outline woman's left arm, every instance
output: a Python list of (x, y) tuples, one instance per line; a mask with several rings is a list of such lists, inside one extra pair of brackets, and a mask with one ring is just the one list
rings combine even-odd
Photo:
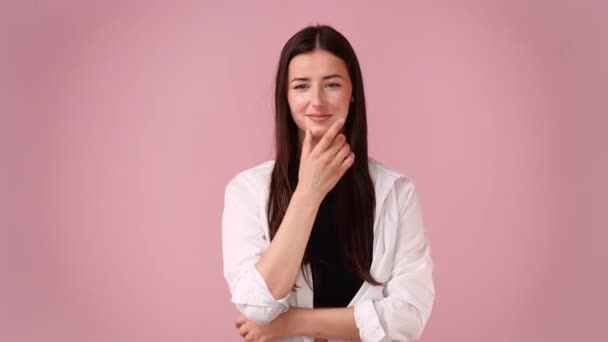
[(317, 338), (342, 340), (349, 341), (360, 341), (358, 329), (354, 317), (354, 310), (352, 307), (344, 308), (321, 308), (317, 309), (299, 308), (294, 307), (284, 314), (288, 315), (289, 327), (288, 336), (308, 336)]
[(395, 187), (395, 193), (397, 201), (398, 222), (395, 234), (395, 248), (391, 276), (384, 289), (385, 297), (379, 300), (367, 300), (355, 304), (354, 311), (355, 320), (360, 332), (361, 339), (366, 342), (391, 341), (417, 341), (420, 337), (430, 316), (435, 296), (435, 289), (432, 276), (433, 264), (430, 254), (430, 245), (424, 226), (419, 196), (412, 181), (403, 177), (396, 180)]
[(263, 341), (267, 340), (272, 341), (282, 337), (295, 336), (305, 336), (324, 339), (334, 339), (348, 341), (360, 341), (359, 332), (354, 317), (354, 310), (352, 307), (344, 308), (325, 308), (315, 309), (292, 307), (286, 312), (278, 316), (275, 320), (264, 326), (253, 323), (240, 314), (237, 319), (236, 326), (242, 336), (252, 337), (254, 341)]

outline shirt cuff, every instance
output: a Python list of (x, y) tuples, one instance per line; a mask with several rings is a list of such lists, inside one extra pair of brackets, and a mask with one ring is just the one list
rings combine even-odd
[(384, 329), (380, 323), (379, 319), (372, 300), (366, 300), (354, 306), (354, 316), (356, 325), (359, 330), (359, 334), (362, 342), (380, 342), (386, 335)]
[(240, 277), (235, 286), (231, 300), (243, 314), (246, 317), (250, 320), (263, 325), (268, 323), (282, 313), (288, 310), (289, 306), (288, 302), (291, 292), (287, 294), (284, 298), (275, 299), (271, 293), (264, 279), (253, 265), (251, 268), (244, 272)]

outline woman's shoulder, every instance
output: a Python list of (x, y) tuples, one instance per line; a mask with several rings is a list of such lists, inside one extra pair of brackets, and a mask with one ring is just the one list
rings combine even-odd
[(407, 174), (401, 171), (395, 167), (391, 166), (379, 161), (372, 157), (368, 157), (368, 164), (371, 176), (375, 184), (381, 185), (392, 186), (397, 183), (409, 184), (413, 186), (414, 182), (412, 178)]
[(389, 166), (372, 158), (369, 158), (369, 162), (370, 174), (374, 182), (376, 193), (376, 199), (378, 203), (384, 202), (384, 199), (389, 198), (395, 201), (399, 207), (404, 208), (411, 206), (414, 202), (418, 200), (418, 193), (414, 181), (411, 177), (394, 167)]
[(275, 160), (268, 160), (242, 170), (235, 174), (229, 182), (228, 186), (246, 187), (251, 191), (255, 193), (265, 190), (268, 186), (270, 181), (270, 177), (274, 166)]
[(380, 203), (387, 198), (391, 198), (397, 201), (400, 205), (405, 206), (417, 197), (417, 189), (414, 181), (410, 176), (394, 167), (382, 163), (375, 159), (370, 157), (369, 160), (369, 164), (370, 174), (374, 183), (376, 195), (376, 200)]
[(270, 175), (274, 166), (275, 162), (274, 160), (267, 160), (256, 165), (252, 166), (237, 173), (235, 177), (256, 178), (263, 178)]

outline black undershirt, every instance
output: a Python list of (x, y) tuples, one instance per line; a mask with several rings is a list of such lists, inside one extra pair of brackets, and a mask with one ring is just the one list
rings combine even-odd
[(335, 218), (336, 212), (334, 199), (335, 195), (333, 190), (327, 194), (318, 211), (309, 241), (310, 261), (313, 277), (313, 304), (315, 308), (340, 307), (347, 307), (361, 286), (363, 282), (353, 270), (352, 265), (348, 265), (340, 253), (339, 239), (336, 229)]

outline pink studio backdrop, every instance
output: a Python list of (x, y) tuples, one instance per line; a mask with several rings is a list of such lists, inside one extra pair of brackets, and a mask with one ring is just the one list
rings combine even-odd
[(319, 22), (333, 25), (350, 39), (362, 64), (369, 108), (370, 155), (412, 177), (421, 193), (435, 263), (436, 303), (422, 341), (608, 341), (605, 310), (608, 305), (606, 175), (608, 171), (606, 128), (607, 44), (606, 5), (601, 1), (405, 2), (381, 3), (265, 1), (232, 3), (199, 1), (154, 3), (129, 1), (93, 2), (64, 0), (41, 5), (26, 1), (3, 3), (0, 10), (2, 52), (0, 58), (0, 341), (240, 341), (232, 325), (235, 314), (221, 270), (220, 225), (225, 183), (237, 172), (272, 158), (272, 101), (274, 69), (283, 43), (301, 27)]

